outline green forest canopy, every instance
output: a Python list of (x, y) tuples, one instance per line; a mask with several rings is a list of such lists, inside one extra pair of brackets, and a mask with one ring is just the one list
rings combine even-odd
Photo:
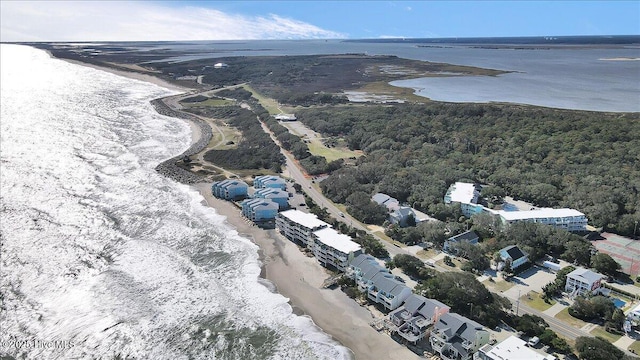
[(365, 156), (359, 158), (356, 166), (346, 167), (334, 172), (321, 184), (326, 196), (337, 202), (344, 203), (348, 194), (358, 191), (368, 193), (383, 192), (431, 213), (436, 211), (448, 186), (455, 181), (465, 180), (501, 186), (509, 196), (547, 207), (569, 207), (584, 212), (592, 225), (622, 234), (631, 235), (640, 216), (640, 121), (637, 113), (625, 114), (562, 110), (520, 105), (431, 103), (417, 104), (346, 106), (300, 109), (296, 113), (298, 119), (314, 130), (326, 135), (344, 138), (352, 150), (363, 150)]

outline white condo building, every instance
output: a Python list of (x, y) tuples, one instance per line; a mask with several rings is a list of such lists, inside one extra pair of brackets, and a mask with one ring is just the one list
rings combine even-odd
[(322, 265), (326, 267), (330, 265), (342, 272), (345, 272), (351, 260), (362, 253), (361, 246), (353, 241), (348, 235), (344, 235), (329, 227), (326, 227), (313, 232), (313, 241), (312, 250), (315, 257)]
[(519, 222), (528, 222), (539, 223), (553, 226), (564, 229), (568, 231), (586, 231), (587, 221), (586, 215), (581, 212), (573, 209), (565, 208), (556, 209), (548, 208), (540, 208), (540, 209), (521, 211), (508, 211), (500, 210), (496, 211), (487, 209), (491, 213), (499, 215), (504, 224), (511, 224)]
[(276, 227), (280, 233), (284, 235), (288, 239), (311, 249), (313, 242), (313, 232), (330, 226), (329, 224), (323, 221), (318, 219), (316, 215), (302, 212), (298, 210), (293, 209), (281, 212), (280, 212), (276, 218)]

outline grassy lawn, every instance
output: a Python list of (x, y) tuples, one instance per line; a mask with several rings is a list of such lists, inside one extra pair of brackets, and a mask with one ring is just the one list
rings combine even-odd
[(455, 266), (456, 267), (452, 267), (446, 264), (445, 265), (444, 259), (436, 261), (436, 264), (441, 267), (448, 268), (446, 269), (450, 269), (453, 271), (462, 271), (461, 268), (461, 267), (463, 263), (457, 259), (453, 257), (452, 256), (452, 261)]
[(482, 282), (485, 286), (489, 287), (497, 291), (505, 291), (509, 289), (514, 286), (514, 283), (505, 281), (502, 279), (498, 279), (493, 282), (486, 280)]
[(243, 85), (244, 89), (251, 92), (254, 98), (256, 98), (263, 107), (272, 115), (280, 114), (282, 112), (278, 108), (279, 104), (275, 99), (269, 98), (262, 95), (256, 91), (249, 85)]
[(397, 244), (399, 246), (404, 246), (400, 243), (395, 241), (389, 237), (382, 231), (377, 231), (372, 233), (385, 241), (393, 244)]
[(439, 253), (435, 250), (433, 249), (430, 249), (426, 250), (420, 250), (417, 252), (417, 256), (422, 259), (430, 259), (436, 256)]
[(635, 354), (640, 353), (640, 341), (634, 341), (628, 348), (628, 350), (634, 350)]
[[(208, 145), (209, 149), (224, 150), (235, 148), (242, 138), (241, 132), (232, 127), (219, 124), (220, 123), (216, 122), (212, 132), (212, 138)], [(220, 144), (218, 144), (222, 138), (221, 131), (224, 136), (224, 141)], [(228, 143), (233, 142), (233, 145)], [(220, 130), (217, 132), (216, 128)]]
[(306, 144), (309, 148), (310, 154), (318, 156), (323, 156), (329, 162), (339, 159), (346, 158), (354, 157), (358, 157), (361, 155), (347, 148), (339, 147), (329, 148), (322, 144), (322, 142), (315, 139)]
[(587, 323), (579, 319), (575, 318), (568, 313), (568, 308), (565, 308), (554, 317), (565, 322), (575, 327), (580, 328), (581, 328), (589, 323)]
[(529, 294), (530, 296), (525, 295), (521, 297), (522, 301), (529, 306), (539, 311), (544, 311), (548, 309), (553, 306), (557, 302), (551, 298), (550, 303), (546, 303), (542, 298), (540, 294), (536, 292), (532, 291)]
[(606, 331), (602, 327), (598, 326), (598, 327), (594, 329), (589, 333), (595, 336), (599, 336), (606, 339), (612, 343), (613, 343), (618, 340), (623, 336), (610, 333)]

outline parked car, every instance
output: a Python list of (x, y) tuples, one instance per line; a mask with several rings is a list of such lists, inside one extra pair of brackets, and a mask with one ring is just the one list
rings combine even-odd
[(540, 341), (539, 337), (535, 336), (535, 337), (530, 338), (527, 344), (531, 347), (532, 347), (536, 346), (539, 342)]

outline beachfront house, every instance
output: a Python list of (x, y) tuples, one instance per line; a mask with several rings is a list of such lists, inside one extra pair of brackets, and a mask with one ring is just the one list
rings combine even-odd
[(480, 199), (480, 186), (471, 183), (457, 182), (449, 187), (444, 197), (444, 204), (451, 204), (456, 203), (460, 204), (463, 215), (469, 218), (473, 215), (480, 213), (486, 208), (478, 203)]
[(254, 198), (269, 199), (278, 204), (279, 206), (279, 210), (285, 210), (289, 208), (289, 193), (278, 188), (272, 188), (266, 187), (268, 188), (261, 188), (255, 191), (253, 195)]
[(587, 269), (579, 267), (567, 275), (565, 286), (565, 292), (569, 293), (571, 297), (582, 296), (590, 294), (594, 295), (597, 294), (601, 286), (601, 281), (605, 276)]
[(515, 245), (511, 245), (504, 248), (499, 251), (500, 256), (502, 261), (498, 268), (500, 270), (502, 270), (508, 261), (513, 272), (529, 262), (528, 257), (524, 252)]
[(278, 213), (279, 205), (270, 199), (253, 198), (245, 200), (241, 203), (242, 211), (243, 216), (257, 224), (266, 223), (273, 223)]
[(360, 254), (350, 261), (348, 266), (345, 272), (346, 276), (355, 281), (358, 288), (361, 292), (366, 292), (373, 282), (373, 278), (378, 272), (383, 272), (392, 278), (393, 276), (385, 267), (379, 264), (373, 256), (365, 254)]
[(405, 300), (403, 305), (390, 313), (388, 317), (391, 324), (391, 331), (395, 332), (401, 337), (414, 344), (425, 337), (429, 328), (444, 314), (449, 312), (450, 308), (446, 305), (434, 299), (428, 299), (420, 295), (412, 294)]
[(253, 184), (255, 189), (270, 188), (277, 188), (281, 190), (286, 191), (286, 180), (277, 176), (271, 175), (265, 175), (261, 176), (257, 176), (254, 180)]
[(373, 302), (381, 305), (388, 310), (396, 310), (412, 293), (411, 289), (401, 282), (397, 280), (389, 274), (384, 272), (378, 272), (371, 280), (371, 284), (367, 290), (367, 298)]
[(248, 192), (248, 185), (243, 181), (235, 179), (226, 179), (226, 180), (215, 182), (211, 185), (212, 193), (215, 197), (220, 198), (227, 200), (237, 200), (242, 199), (246, 197)]
[(442, 360), (470, 360), (476, 351), (489, 342), (490, 335), (481, 325), (476, 322), (455, 313), (446, 313), (439, 317), (434, 326), (431, 332), (429, 340), (434, 351), (438, 352)]
[(478, 243), (479, 239), (478, 234), (474, 231), (467, 231), (463, 233), (449, 238), (444, 242), (443, 249), (444, 252), (449, 253), (454, 252), (457, 244), (464, 242), (474, 245)]
[(309, 247), (310, 248), (313, 243), (313, 232), (329, 226), (329, 224), (319, 219), (316, 215), (302, 212), (302, 211), (291, 209), (279, 213), (276, 217), (276, 227), (280, 233), (288, 239), (305, 247)]
[(520, 359), (525, 360), (556, 360), (556, 357), (552, 355), (544, 353), (540, 353), (527, 346), (527, 343), (523, 340), (513, 335), (497, 344), (493, 345), (487, 344), (481, 347), (473, 356), (473, 360), (507, 360), (511, 359), (516, 360)]
[(362, 253), (361, 246), (353, 241), (348, 235), (341, 234), (331, 227), (326, 227), (313, 232), (313, 236), (314, 240), (313, 244), (312, 251), (317, 260), (325, 267), (332, 267), (344, 273), (349, 266), (349, 262)]

